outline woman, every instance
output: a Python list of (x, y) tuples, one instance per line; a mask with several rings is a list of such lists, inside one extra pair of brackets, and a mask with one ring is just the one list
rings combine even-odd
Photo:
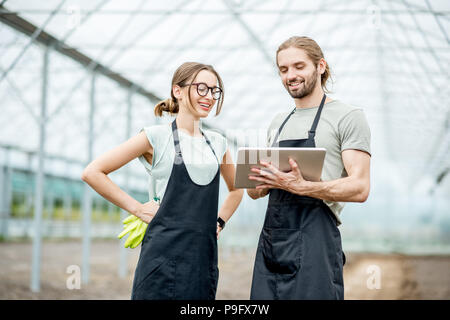
[[(234, 188), (234, 178), (235, 168), (224, 137), (212, 131), (203, 132), (199, 127), (200, 118), (206, 118), (217, 101), (216, 116), (220, 113), (223, 102), (223, 86), (221, 78), (211, 66), (192, 62), (188, 62), (181, 65), (175, 72), (172, 80), (171, 97), (157, 104), (155, 108), (155, 115), (160, 116), (165, 112), (178, 115), (170, 125), (157, 125), (144, 128), (139, 134), (96, 159), (85, 168), (82, 179), (109, 201), (129, 212), (148, 224), (142, 243), (140, 255), (133, 282), (132, 299), (215, 299), (218, 278), (217, 255), (217, 238), (225, 223), (236, 210), (242, 198), (243, 190)], [(160, 204), (154, 200), (141, 204), (123, 191), (108, 178), (107, 174), (121, 167), (137, 157), (143, 163), (147, 171), (151, 175), (149, 192), (150, 198), (160, 199)], [(229, 192), (218, 213), (219, 180), (219, 170), (227, 185)]]

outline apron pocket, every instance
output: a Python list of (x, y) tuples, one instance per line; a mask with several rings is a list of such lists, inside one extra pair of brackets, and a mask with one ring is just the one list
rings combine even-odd
[(137, 282), (133, 294), (133, 299), (143, 299), (147, 300), (158, 299), (172, 299), (173, 295), (174, 277), (175, 264), (173, 260), (170, 260), (163, 257), (152, 259), (148, 265), (141, 265), (141, 270), (139, 270), (140, 276), (140, 281)]
[(264, 260), (268, 270), (274, 273), (285, 274), (295, 274), (298, 270), (300, 266), (300, 256), (301, 252), (300, 241), (300, 229), (281, 229), (263, 228), (262, 232), (263, 244), (262, 252), (263, 254)]

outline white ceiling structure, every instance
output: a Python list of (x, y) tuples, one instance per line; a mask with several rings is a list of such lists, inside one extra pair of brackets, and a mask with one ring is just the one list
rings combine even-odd
[(0, 144), (36, 151), (38, 143), (38, 121), (42, 100), (43, 68), (46, 46), (35, 40), (45, 32), (58, 40), (58, 47), (64, 46), (96, 61), (90, 65), (83, 65), (50, 46), (48, 63), (47, 132), (45, 151), (49, 155), (86, 162), (88, 158), (88, 138), (93, 72), (100, 65), (133, 84), (130, 89), (99, 72), (95, 75), (94, 157), (127, 139), (126, 122), (127, 103), (132, 104), (132, 120), (130, 134), (136, 134), (142, 127), (154, 124), (153, 107), (155, 103), (148, 95), (164, 99), (169, 95), (171, 78), (175, 69), (184, 61), (197, 61), (213, 65), (223, 78), (225, 86), (225, 99), (222, 113), (217, 117), (210, 116), (205, 123), (242, 140), (244, 136), (262, 132), (262, 137), (276, 112), (291, 110), (293, 102), (280, 82), (274, 62), (276, 49), (281, 42), (294, 35), (306, 35), (316, 40), (321, 47), (332, 70), (331, 97), (363, 108), (368, 118), (372, 133), (373, 175), (396, 188), (408, 187), (423, 179), (429, 182), (426, 188), (431, 187), (449, 171), (450, 121), (449, 51), (450, 3), (445, 0), (346, 1), (242, 0), (211, 0), (130, 1), (107, 0), (49, 1), (9, 0), (0, 2), (2, 22), (8, 17), (20, 17), (36, 27), (34, 34), (26, 35), (5, 23), (0, 23), (0, 95), (1, 99)]
[[(179, 0), (157, 1), (135, 0), (0, 0), (0, 166), (24, 168), (37, 172), (37, 190), (43, 190), (42, 166), (36, 164), (45, 152), (45, 172), (79, 182), (82, 168), (92, 159), (138, 133), (141, 128), (161, 122), (169, 122), (171, 118), (156, 119), (152, 111), (157, 100), (169, 97), (171, 79), (174, 71), (182, 62), (195, 61), (213, 65), (225, 83), (225, 99), (222, 111), (218, 117), (211, 116), (203, 123), (226, 134), (234, 156), (237, 146), (248, 144), (265, 145), (266, 130), (276, 113), (290, 110), (295, 106), (280, 81), (275, 64), (275, 52), (283, 41), (294, 35), (307, 35), (319, 43), (331, 68), (333, 81), (328, 85), (330, 96), (364, 109), (372, 132), (371, 195), (365, 204), (348, 204), (343, 217), (345, 249), (412, 251), (415, 247), (428, 254), (431, 247), (440, 252), (450, 252), (450, 219), (448, 214), (450, 187), (450, 88), (449, 84), (450, 62), (450, 2), (446, 0), (276, 0)], [(136, 159), (112, 176), (124, 185), (143, 191), (147, 189), (147, 174)], [(263, 218), (264, 202), (244, 199), (234, 220), (257, 229)], [(228, 243), (256, 243), (257, 232), (239, 229), (238, 222), (226, 229), (237, 236), (226, 236)], [(83, 214), (83, 271), (88, 264), (88, 215)], [(40, 247), (33, 244), (33, 263), (32, 288), (38, 290), (37, 264)], [(35, 213), (35, 221), (40, 221), (42, 213)]]

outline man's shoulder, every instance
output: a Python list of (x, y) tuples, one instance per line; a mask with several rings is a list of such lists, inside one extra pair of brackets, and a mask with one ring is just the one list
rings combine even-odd
[(327, 108), (325, 108), (323, 114), (325, 114), (325, 117), (332, 117), (328, 120), (333, 120), (338, 122), (345, 118), (354, 116), (358, 117), (364, 113), (363, 107), (356, 106), (336, 99), (326, 104)]
[(342, 101), (338, 99), (336, 99), (326, 104), (327, 108), (327, 109), (332, 110), (339, 113), (344, 114), (357, 110), (362, 110), (362, 108)]

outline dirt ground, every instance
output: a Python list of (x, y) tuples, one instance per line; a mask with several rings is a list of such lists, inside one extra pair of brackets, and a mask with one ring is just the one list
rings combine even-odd
[[(81, 289), (67, 289), (67, 280), (73, 275), (66, 272), (69, 265), (81, 266), (82, 248), (81, 241), (67, 241), (63, 242), (49, 241), (43, 243), (43, 250), (41, 272), (41, 290), (38, 294), (30, 292), (31, 262), (32, 242), (8, 242), (0, 243), (0, 299), (129, 299), (130, 295), (133, 275), (140, 249), (128, 250), (128, 275), (124, 278), (118, 278), (119, 254), (119, 242), (114, 240), (94, 240), (91, 249), (91, 271), (89, 284), (81, 283)], [(450, 256), (409, 256), (397, 254), (346, 253), (348, 261), (344, 268), (345, 299), (446, 299), (450, 299)], [(220, 275), (216, 299), (228, 299), (245, 300), (249, 299), (253, 262), (255, 252), (247, 250), (219, 250), (219, 263)]]

